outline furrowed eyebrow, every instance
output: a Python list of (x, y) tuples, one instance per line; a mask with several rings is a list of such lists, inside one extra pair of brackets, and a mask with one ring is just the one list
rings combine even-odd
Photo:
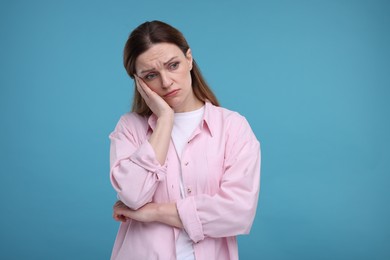
[[(142, 70), (140, 73), (141, 75), (155, 70), (155, 68), (150, 68), (152, 69)], [(163, 63), (164, 65), (164, 66), (171, 62), (173, 60), (177, 58), (179, 56), (175, 56), (171, 58), (167, 61)]]
[(141, 75), (152, 71), (156, 69), (152, 68), (150, 69), (141, 71), (140, 73)]
[(173, 57), (166, 62), (165, 61), (164, 66), (171, 62), (173, 60), (177, 58), (177, 56), (175, 56)]

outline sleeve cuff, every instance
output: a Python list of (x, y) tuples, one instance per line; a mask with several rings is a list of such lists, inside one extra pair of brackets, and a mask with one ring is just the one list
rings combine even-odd
[(204, 237), (203, 228), (199, 217), (197, 213), (195, 200), (194, 197), (189, 197), (184, 199), (177, 202), (177, 208), (179, 216), (182, 222), (184, 228), (191, 239), (192, 240), (196, 243), (204, 239)]
[(167, 164), (165, 161), (164, 165), (161, 165), (158, 161), (152, 146), (151, 145), (148, 141), (145, 141), (139, 148), (130, 158), (131, 161), (136, 164), (148, 171), (151, 172), (155, 173), (159, 181), (164, 180), (166, 175), (167, 168)]

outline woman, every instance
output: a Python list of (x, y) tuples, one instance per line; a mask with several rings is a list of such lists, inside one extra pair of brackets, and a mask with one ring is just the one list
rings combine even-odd
[(124, 49), (124, 65), (129, 75), (135, 82), (135, 87), (132, 112), (122, 116), (115, 129), (110, 135), (111, 144), (110, 157), (111, 170), (110, 175), (112, 184), (117, 192), (119, 201), (115, 203), (113, 217), (121, 223), (112, 253), (111, 259), (198, 259), (238, 259), (236, 235), (249, 233), (256, 211), (260, 180), (260, 146), (247, 121), (239, 114), (220, 107), (216, 98), (204, 80), (192, 56), (191, 50), (182, 34), (176, 29), (165, 23), (158, 21), (142, 23), (130, 35)]

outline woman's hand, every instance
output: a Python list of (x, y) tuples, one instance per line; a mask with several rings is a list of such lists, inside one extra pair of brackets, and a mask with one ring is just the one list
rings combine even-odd
[(159, 118), (165, 116), (173, 117), (173, 110), (163, 98), (158, 95), (158, 94), (148, 87), (146, 83), (139, 77), (135, 75), (136, 85), (138, 91), (148, 106), (155, 115)]
[(129, 208), (121, 201), (117, 201), (114, 205), (113, 210), (114, 210), (113, 217), (116, 221), (126, 222), (129, 218), (141, 222), (159, 222), (173, 227), (182, 228), (183, 226), (177, 211), (176, 204), (174, 203), (150, 203), (146, 204), (142, 207), (137, 210), (133, 210)]
[(160, 164), (163, 165), (165, 162), (167, 153), (169, 148), (171, 137), (171, 133), (173, 125), (174, 117), (174, 111), (163, 98), (149, 88), (142, 79), (135, 75), (137, 89), (148, 106), (151, 110), (158, 118), (156, 126), (152, 134), (149, 139), (149, 141), (155, 151), (156, 157)]
[(113, 210), (113, 218), (117, 221), (125, 222), (128, 220), (126, 219), (131, 219), (142, 222), (151, 222), (155, 221), (155, 216), (156, 208), (157, 204), (151, 203), (145, 205), (139, 209), (137, 210), (133, 210), (129, 208), (121, 201), (117, 201), (114, 205)]

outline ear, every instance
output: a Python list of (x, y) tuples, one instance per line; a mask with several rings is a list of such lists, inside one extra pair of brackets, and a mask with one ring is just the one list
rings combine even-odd
[(186, 53), (186, 58), (188, 62), (190, 70), (192, 70), (193, 65), (193, 61), (191, 49), (189, 48)]

